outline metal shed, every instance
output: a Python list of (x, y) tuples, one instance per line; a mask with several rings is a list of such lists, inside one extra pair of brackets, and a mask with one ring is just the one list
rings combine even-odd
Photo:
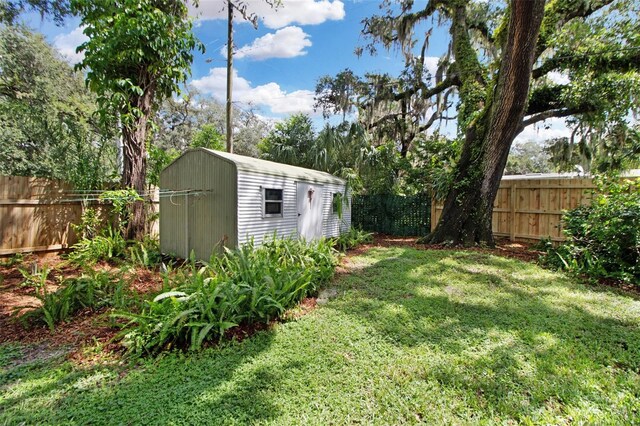
[[(280, 237), (303, 237), (308, 240), (336, 236), (350, 228), (350, 203), (339, 203), (336, 199), (346, 192), (345, 181), (327, 173), (229, 153), (200, 148), (186, 152), (163, 170), (160, 176), (160, 191), (165, 196), (160, 197), (160, 243), (162, 252), (185, 258), (193, 251), (198, 260), (208, 260), (213, 253), (221, 251), (223, 246), (234, 248), (254, 238), (256, 245), (275, 233)], [(342, 208), (342, 215), (338, 214), (337, 208)]]

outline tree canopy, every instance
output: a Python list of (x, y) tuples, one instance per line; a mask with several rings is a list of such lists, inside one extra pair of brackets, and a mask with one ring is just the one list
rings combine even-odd
[[(574, 131), (574, 138), (610, 137), (621, 128), (628, 128), (630, 113), (638, 113), (640, 47), (637, 3), (629, 0), (559, 0), (546, 3), (511, 1), (506, 4), (465, 0), (430, 0), (426, 4), (405, 0), (397, 3), (383, 2), (383, 14), (365, 19), (363, 33), (370, 42), (360, 50), (374, 53), (381, 49), (398, 49), (405, 57), (405, 69), (399, 76), (371, 75), (359, 78), (346, 71), (333, 78), (322, 79), (318, 86), (318, 104), (324, 111), (346, 113), (356, 106), (360, 119), (370, 128), (387, 128), (382, 137), (392, 138), (400, 150), (409, 151), (416, 135), (445, 120), (456, 119), (457, 138), (463, 141), (441, 223), (449, 223), (431, 240), (439, 242), (491, 242), (490, 221), (495, 186), (503, 172), (510, 146), (515, 136), (525, 128), (550, 118), (567, 118)], [(448, 28), (450, 42), (446, 53), (439, 58), (435, 73), (428, 68), (429, 39), (436, 27)]]
[(0, 29), (0, 174), (36, 176), (64, 179), (83, 189), (90, 189), (101, 186), (113, 171), (114, 151), (113, 139), (107, 128), (100, 127), (93, 116), (97, 108), (94, 96), (86, 89), (81, 75), (77, 74), (42, 37), (21, 26), (5, 26)]

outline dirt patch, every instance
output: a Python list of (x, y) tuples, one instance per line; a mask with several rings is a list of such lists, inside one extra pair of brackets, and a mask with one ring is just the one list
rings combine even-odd
[(510, 241), (505, 239), (497, 239), (495, 248), (475, 247), (448, 247), (440, 245), (434, 245), (420, 244), (416, 242), (419, 237), (403, 237), (391, 236), (383, 234), (374, 234), (374, 242), (362, 245), (355, 249), (348, 252), (347, 258), (360, 255), (372, 248), (389, 247), (409, 247), (420, 250), (457, 250), (474, 251), (512, 258), (529, 262), (536, 262), (542, 252), (533, 249), (531, 244)]

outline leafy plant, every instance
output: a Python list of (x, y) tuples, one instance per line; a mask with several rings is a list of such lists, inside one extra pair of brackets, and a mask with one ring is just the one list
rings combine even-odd
[(288, 239), (278, 239), (274, 236), (257, 249), (252, 241), (236, 250), (228, 250), (222, 257), (212, 257), (209, 263), (199, 266), (193, 259), (183, 268), (176, 271), (170, 281), (165, 273), (165, 286), (169, 281), (173, 286), (152, 300), (147, 302), (140, 313), (120, 312), (116, 316), (128, 319), (129, 323), (121, 334), (125, 346), (134, 354), (155, 354), (165, 349), (180, 348), (199, 349), (205, 341), (222, 338), (227, 330), (242, 323), (266, 322), (280, 315), (308, 294), (316, 291), (318, 285), (329, 280), (333, 275), (337, 260), (330, 242), (325, 240), (309, 244), (304, 241)]
[(331, 242), (336, 249), (343, 252), (354, 248), (361, 244), (369, 243), (373, 241), (373, 234), (356, 228), (351, 227), (348, 232), (343, 233), (339, 236), (332, 239), (331, 238)]
[(72, 246), (72, 250), (68, 257), (71, 262), (78, 265), (92, 264), (101, 261), (107, 261), (116, 258), (123, 258), (126, 254), (127, 242), (121, 233), (115, 230), (112, 226), (109, 226), (99, 234), (91, 239), (84, 238)]
[(86, 308), (96, 309), (108, 306), (122, 308), (129, 306), (131, 298), (127, 297), (126, 282), (120, 277), (115, 277), (107, 272), (89, 270), (81, 276), (76, 278), (62, 279), (59, 288), (53, 292), (49, 292), (45, 285), (36, 287), (35, 297), (40, 301), (40, 305), (23, 306), (16, 308), (16, 315), (24, 309), (29, 308), (34, 308), (18, 317), (24, 323), (33, 320), (45, 323), (51, 331), (55, 330), (55, 325), (66, 320), (77, 311)]
[(153, 267), (161, 263), (162, 259), (162, 254), (161, 254), (158, 240), (147, 236), (143, 241), (135, 241), (127, 248), (128, 258), (134, 265), (136, 265), (148, 268)]
[(600, 194), (596, 196), (590, 206), (582, 206), (566, 213), (563, 218), (567, 242), (555, 248), (549, 247), (543, 261), (548, 264), (598, 278), (601, 277), (612, 278), (634, 283), (640, 283), (640, 181), (626, 180), (622, 181), (610, 179), (598, 182)]
[(41, 289), (46, 287), (47, 281), (51, 270), (47, 265), (43, 265), (40, 269), (37, 263), (34, 262), (31, 271), (23, 268), (18, 268), (19, 272), (20, 272), (24, 279), (21, 286), (29, 286), (33, 287), (37, 290)]

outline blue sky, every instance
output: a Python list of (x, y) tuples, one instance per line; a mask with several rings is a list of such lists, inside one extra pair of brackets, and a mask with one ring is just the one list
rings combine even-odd
[[(236, 50), (234, 58), (234, 99), (240, 108), (254, 110), (263, 117), (281, 119), (298, 112), (310, 113), (318, 125), (322, 121), (318, 113), (313, 112), (313, 96), (316, 82), (322, 75), (334, 75), (346, 67), (361, 75), (367, 72), (388, 72), (395, 75), (402, 69), (402, 60), (396, 52), (381, 51), (377, 56), (355, 57), (354, 49), (366, 42), (360, 34), (362, 19), (380, 13), (379, 0), (282, 0), (282, 6), (276, 9), (269, 8), (264, 0), (245, 0), (249, 9), (260, 17), (258, 30), (237, 17), (234, 34)], [(227, 15), (224, 0), (200, 0), (200, 8), (191, 10), (195, 20), (195, 34), (206, 45), (206, 52), (195, 56), (190, 83), (200, 91), (203, 96), (210, 96), (220, 101), (225, 99), (225, 76)], [(69, 19), (63, 27), (58, 27), (34, 15), (26, 17), (32, 28), (43, 33), (71, 63), (80, 60), (74, 49), (85, 39), (77, 19)], [(447, 28), (435, 30), (430, 40), (427, 65), (434, 69), (437, 64), (437, 57), (444, 53), (448, 42)], [(564, 136), (567, 131), (561, 120), (549, 123), (550, 128), (527, 129), (520, 139), (541, 139), (551, 136)], [(416, 7), (423, 5), (427, 0), (416, 0)]]

